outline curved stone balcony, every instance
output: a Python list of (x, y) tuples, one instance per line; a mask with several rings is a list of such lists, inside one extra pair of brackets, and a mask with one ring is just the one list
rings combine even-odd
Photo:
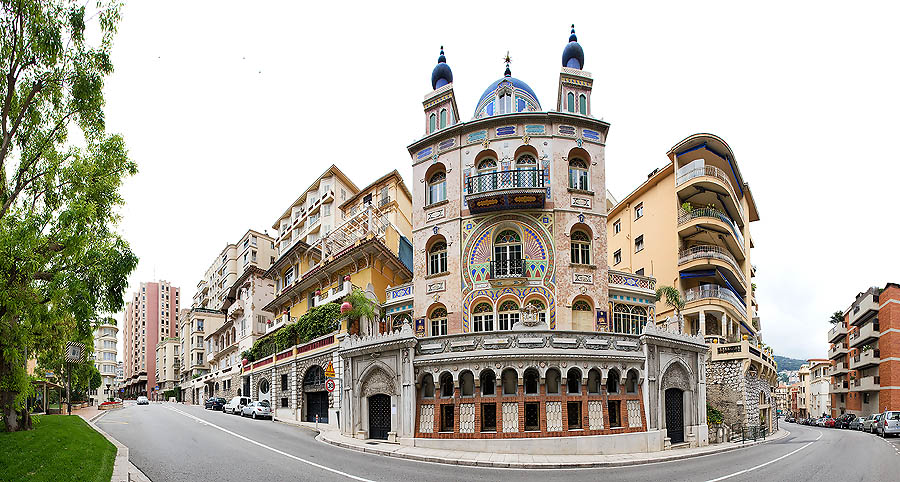
[(546, 195), (543, 170), (535, 168), (491, 172), (475, 175), (466, 179), (466, 201), (471, 213), (477, 213), (509, 209), (526, 209), (543, 208)]
[(719, 300), (727, 302), (731, 306), (746, 319), (747, 315), (746, 308), (736, 295), (730, 289), (716, 285), (707, 284), (685, 290), (685, 303), (689, 304), (696, 301), (707, 300)]
[(728, 250), (722, 247), (713, 245), (701, 245), (679, 250), (678, 266), (682, 266), (696, 261), (705, 260), (718, 260), (728, 265), (735, 276), (745, 289), (748, 287), (746, 279), (737, 261)]
[(729, 201), (739, 214), (741, 221), (746, 219), (745, 213), (734, 188), (726, 172), (716, 166), (706, 165), (680, 173), (676, 179), (676, 187), (680, 190), (684, 188), (703, 183), (710, 183), (718, 185), (722, 187), (726, 190), (730, 197)]
[(729, 216), (717, 209), (708, 207), (696, 208), (689, 211), (682, 210), (678, 218), (678, 223), (680, 234), (690, 234), (694, 232), (687, 229), (693, 226), (701, 227), (701, 225), (707, 225), (707, 229), (720, 232), (724, 230), (731, 234), (731, 236), (726, 236), (726, 242), (733, 244), (732, 249), (743, 257), (745, 246), (744, 239), (740, 229), (731, 219)]

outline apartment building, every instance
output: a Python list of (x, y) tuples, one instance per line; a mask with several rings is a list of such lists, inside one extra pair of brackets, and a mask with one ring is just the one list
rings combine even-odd
[(180, 339), (176, 336), (172, 336), (161, 339), (156, 347), (156, 374), (157, 384), (160, 394), (174, 390), (179, 384), (180, 357), (179, 353), (180, 345)]
[(798, 416), (805, 418), (813, 415), (812, 414), (809, 409), (810, 375), (810, 368), (808, 364), (803, 364), (798, 371), (798, 381), (797, 385), (798, 389), (797, 396), (797, 404)]
[(808, 412), (811, 416), (818, 417), (831, 414), (830, 380), (831, 361), (827, 359), (809, 359), (808, 396)]
[(117, 334), (119, 330), (114, 319), (110, 318), (103, 321), (94, 331), (94, 363), (101, 375), (101, 386), (92, 393), (93, 400), (105, 401), (114, 396), (117, 385), (117, 369), (118, 365), (117, 358)]
[(883, 411), (900, 409), (900, 284), (888, 283), (883, 288), (873, 287), (857, 295), (855, 299), (843, 313), (843, 321), (835, 324), (828, 334), (829, 348), (829, 358), (833, 363), (831, 370), (831, 412), (834, 417), (844, 413), (851, 413), (862, 416)]
[[(331, 165), (273, 225), (282, 226), (277, 244), (281, 254), (263, 278), (274, 280), (275, 296), (262, 310), (276, 314), (267, 325), (264, 337), (271, 336), (315, 307), (341, 300), (355, 289), (363, 291), (378, 304), (385, 303), (389, 288), (411, 282), (412, 275), (411, 193), (395, 169), (359, 190), (337, 167)], [(347, 325), (346, 321), (334, 332), (260, 360), (244, 360), (240, 386), (231, 385), (231, 390), (256, 398), (270, 400), (279, 418), (337, 424), (340, 407), (340, 384), (331, 394), (325, 390), (325, 373), (330, 365), (336, 372), (341, 373), (341, 360), (336, 353), (339, 343), (348, 332), (358, 332), (359, 327)], [(378, 325), (375, 330), (388, 331), (389, 324), (370, 321)], [(309, 221), (318, 212), (318, 219)]]
[[(667, 153), (668, 163), (650, 173), (646, 181), (616, 204), (606, 215), (609, 269), (655, 277), (659, 284), (676, 287), (685, 303), (681, 320), (677, 319), (674, 309), (662, 300), (655, 304), (656, 320), (675, 330), (704, 337), (709, 346), (707, 399), (725, 414), (727, 423), (758, 425), (764, 420), (773, 427), (771, 392), (777, 381), (776, 367), (771, 351), (763, 343), (754, 282), (756, 267), (751, 263), (751, 250), (754, 246), (749, 224), (760, 219), (750, 186), (744, 179), (731, 147), (717, 135), (701, 133), (689, 136), (673, 146)], [(743, 393), (733, 392), (743, 386)]]
[(785, 414), (790, 412), (790, 388), (788, 385), (780, 384), (776, 389), (775, 395), (776, 401), (776, 407), (779, 413)]
[(156, 362), (156, 348), (160, 340), (178, 335), (178, 315), (180, 304), (180, 289), (165, 281), (140, 283), (140, 290), (134, 293), (130, 301), (126, 303), (123, 326), (124, 392), (127, 396), (134, 397), (141, 395), (155, 397), (158, 392)]
[(254, 266), (265, 270), (275, 261), (276, 253), (275, 240), (267, 234), (251, 230), (246, 231), (237, 243), (227, 245), (219, 254), (207, 270), (203, 278), (198, 283), (192, 307), (216, 310), (221, 310), (226, 303), (226, 298), (232, 286), (247, 268)]

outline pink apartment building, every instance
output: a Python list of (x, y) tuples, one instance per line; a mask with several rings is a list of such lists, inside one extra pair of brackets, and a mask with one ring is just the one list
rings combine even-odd
[(165, 281), (141, 283), (140, 290), (134, 293), (131, 300), (126, 305), (123, 328), (124, 380), (123, 385), (124, 393), (128, 396), (136, 396), (143, 395), (154, 398), (158, 395), (156, 375), (156, 346), (161, 339), (177, 336), (177, 317), (180, 305), (180, 289)]

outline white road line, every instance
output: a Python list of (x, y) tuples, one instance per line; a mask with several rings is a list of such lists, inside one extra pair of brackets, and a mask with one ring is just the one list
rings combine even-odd
[(362, 482), (374, 482), (374, 481), (343, 472), (314, 462), (309, 461), (258, 442), (242, 435), (236, 433), (205, 420), (172, 407), (165, 406), (164, 408), (168, 409), (207, 425), (211, 427), (248, 442), (276, 453), (323, 470), (327, 471), (355, 480)]
[(706, 482), (716, 482), (740, 475), (772, 464), (792, 455), (804, 449), (822, 438), (822, 433), (820, 432), (819, 436), (813, 441), (795, 450), (777, 458), (765, 463), (743, 470), (708, 481)]

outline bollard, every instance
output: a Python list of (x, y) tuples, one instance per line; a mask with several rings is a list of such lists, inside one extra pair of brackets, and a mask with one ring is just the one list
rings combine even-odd
[(318, 429), (319, 416), (317, 413), (315, 420), (315, 427), (317, 431)]

